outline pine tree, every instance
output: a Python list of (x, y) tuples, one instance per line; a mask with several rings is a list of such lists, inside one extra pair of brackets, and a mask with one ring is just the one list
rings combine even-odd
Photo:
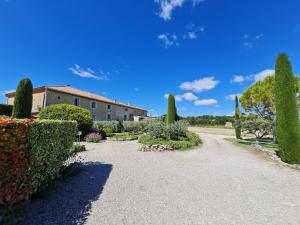
[(32, 84), (30, 79), (26, 78), (20, 81), (17, 88), (14, 101), (14, 104), (12, 117), (15, 118), (21, 118), (19, 119), (26, 118), (30, 118), (31, 116), (32, 102), (32, 93), (33, 89)]
[(169, 125), (175, 122), (176, 116), (176, 112), (175, 97), (171, 94), (169, 94), (168, 99), (168, 106), (167, 121), (167, 125)]
[(292, 67), (288, 58), (287, 54), (280, 54), (277, 59), (276, 63), (275, 84), (275, 95), (276, 117), (276, 129), (279, 149), (279, 153), (282, 160), (288, 163), (300, 163), (300, 140), (299, 119), (297, 105), (296, 100), (295, 79), (292, 71)]
[[(236, 122), (238, 122), (240, 118), (240, 116), (241, 112), (240, 114), (239, 103), (238, 96), (236, 96), (235, 99), (235, 118)], [(235, 130), (236, 137), (237, 139), (241, 139), (241, 129), (240, 127), (236, 127)]]

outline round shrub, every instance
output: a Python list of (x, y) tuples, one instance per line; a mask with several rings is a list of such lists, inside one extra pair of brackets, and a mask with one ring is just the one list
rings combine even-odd
[(166, 127), (165, 134), (166, 132), (166, 138), (170, 140), (178, 140), (187, 136), (187, 131), (188, 123), (185, 121), (177, 121), (173, 123)]
[(41, 119), (63, 120), (68, 120), (77, 121), (78, 125), (78, 130), (83, 132), (83, 134), (87, 134), (91, 129), (93, 124), (91, 112), (89, 110), (76, 106), (75, 106), (68, 104), (55, 104), (57, 105), (52, 105), (45, 108), (40, 112), (39, 117)]
[(165, 136), (165, 127), (166, 127), (164, 122), (158, 121), (153, 121), (153, 122), (149, 124), (147, 129), (150, 136), (152, 136), (154, 138), (164, 138)]

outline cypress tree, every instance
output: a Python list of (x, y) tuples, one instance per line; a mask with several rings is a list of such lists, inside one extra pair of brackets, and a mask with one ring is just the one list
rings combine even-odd
[[(242, 113), (240, 113), (239, 104), (238, 96), (235, 96), (235, 118), (236, 122), (238, 122), (240, 118), (240, 114)], [(237, 139), (241, 139), (241, 129), (240, 127), (236, 127), (235, 130), (236, 137)]]
[(168, 99), (168, 106), (167, 121), (167, 125), (169, 125), (175, 122), (176, 116), (176, 112), (175, 97), (171, 94), (169, 94)]
[(288, 163), (300, 163), (300, 139), (299, 120), (296, 99), (295, 82), (295, 78), (292, 71), (292, 67), (289, 60), (288, 56), (285, 54), (280, 54), (277, 59), (276, 63), (275, 82), (275, 95), (276, 117), (276, 127), (277, 137), (279, 149), (279, 153), (282, 160)]
[(21, 118), (19, 119), (26, 118), (30, 118), (31, 116), (32, 102), (32, 93), (33, 89), (32, 84), (30, 79), (26, 78), (20, 81), (17, 88), (14, 101), (14, 104), (12, 117), (15, 118)]

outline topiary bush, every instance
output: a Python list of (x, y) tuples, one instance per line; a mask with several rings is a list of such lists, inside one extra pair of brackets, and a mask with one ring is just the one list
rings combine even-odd
[(123, 127), (121, 123), (118, 121), (97, 121), (94, 126), (95, 129), (100, 132), (101, 131), (104, 129), (108, 128), (108, 129), (112, 130), (113, 133), (117, 133), (122, 131)]
[(166, 121), (167, 125), (169, 125), (175, 122), (176, 118), (176, 112), (175, 97), (171, 94), (169, 94), (168, 99), (168, 111)]
[(8, 116), (8, 117), (12, 116), (13, 107), (12, 105), (0, 104), (0, 115), (3, 116)]
[(289, 60), (287, 55), (283, 54), (280, 54), (277, 59), (276, 63), (275, 84), (275, 94), (276, 116), (276, 129), (279, 151), (280, 156), (282, 160), (288, 163), (300, 163), (300, 139), (299, 118), (297, 106), (296, 97), (295, 78), (292, 71), (292, 67)]
[(17, 88), (14, 100), (14, 105), (12, 115), (13, 118), (29, 118), (31, 117), (32, 103), (32, 95), (33, 89), (32, 84), (30, 79), (27, 78), (20, 81)]
[(78, 124), (78, 130), (83, 132), (83, 135), (89, 133), (92, 128), (93, 124), (91, 112), (89, 110), (76, 106), (68, 104), (55, 104), (57, 105), (52, 105), (45, 108), (40, 112), (39, 117), (40, 119), (61, 120), (65, 120), (76, 121)]
[[(240, 113), (239, 104), (238, 96), (235, 96), (235, 122), (238, 122), (240, 119), (241, 111)], [(235, 134), (237, 139), (241, 139), (241, 130), (239, 126), (236, 126), (235, 129)]]

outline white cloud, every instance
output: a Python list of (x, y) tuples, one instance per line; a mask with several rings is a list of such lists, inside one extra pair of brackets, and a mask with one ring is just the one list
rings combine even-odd
[(8, 93), (11, 93), (16, 91), (14, 90), (6, 90), (2, 92), (3, 97), (4, 96)]
[(196, 32), (194, 31), (191, 31), (187, 32), (187, 34), (184, 34), (183, 37), (185, 39), (194, 40), (198, 38), (196, 37), (198, 37)]
[(230, 81), (233, 83), (242, 83), (247, 79), (242, 75), (234, 75), (232, 80)]
[(177, 110), (180, 111), (186, 111), (186, 108), (184, 107), (178, 107)]
[(226, 95), (226, 99), (232, 101), (234, 101), (236, 96), (238, 96), (239, 99), (241, 96), (241, 94), (231, 94), (227, 96)]
[(194, 93), (188, 92), (186, 93), (185, 93), (182, 95), (176, 95), (175, 97), (176, 101), (182, 101), (184, 100), (189, 101), (193, 101), (198, 100), (198, 97), (193, 94)]
[(268, 69), (264, 70), (256, 74), (251, 75), (254, 77), (255, 82), (265, 79), (266, 77), (271, 76), (275, 74), (275, 70), (271, 69)]
[(164, 94), (164, 98), (168, 99), (169, 95), (168, 93), (166, 94)]
[(218, 103), (218, 101), (214, 99), (203, 99), (201, 100), (196, 100), (194, 103), (195, 106), (204, 106), (217, 105)]
[(253, 37), (249, 36), (251, 35), (245, 34), (243, 37), (243, 45), (246, 50), (250, 50), (255, 47), (256, 42), (263, 38), (264, 34), (262, 33), (260, 34), (258, 34)]
[(197, 80), (195, 80), (191, 82), (185, 82), (180, 85), (180, 88), (183, 90), (189, 90), (195, 92), (199, 92), (206, 91), (210, 90), (214, 88), (218, 85), (219, 81), (217, 79), (216, 81), (214, 77), (204, 77), (204, 78)]
[(155, 3), (159, 4), (159, 10), (158, 14), (163, 20), (168, 21), (166, 20), (171, 20), (173, 11), (177, 8), (182, 7), (182, 5), (186, 2), (191, 2), (193, 6), (195, 6), (204, 0), (154, 0)]
[(234, 116), (235, 112), (233, 111), (231, 112), (226, 114), (226, 116)]
[(158, 39), (162, 42), (165, 48), (168, 48), (174, 46), (178, 46), (180, 45), (178, 39), (177, 35), (173, 34), (165, 33), (158, 35)]
[(82, 68), (78, 65), (76, 63), (74, 67), (70, 67), (69, 70), (74, 74), (84, 78), (92, 78), (98, 80), (108, 80), (108, 76), (110, 74), (105, 72), (100, 69), (98, 73), (89, 68), (85, 69)]

